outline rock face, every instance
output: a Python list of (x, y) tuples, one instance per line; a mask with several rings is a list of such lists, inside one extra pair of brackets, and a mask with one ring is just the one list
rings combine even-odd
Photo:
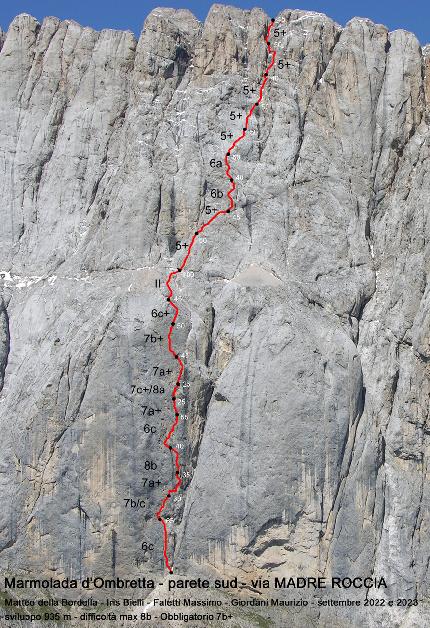
[[(277, 66), (233, 169), (237, 182), (237, 214), (214, 223), (194, 250), (188, 269), (174, 283), (181, 314), (173, 342), (187, 363), (183, 411), (175, 442), (181, 449), (185, 488), (165, 512), (169, 522), (169, 551), (178, 572), (259, 575), (385, 576), (388, 598), (428, 598), (430, 541), (428, 468), (430, 367), (430, 286), (428, 282), (430, 243), (430, 56), (413, 35), (356, 18), (342, 28), (322, 14), (286, 10), (276, 17), (278, 56), (284, 67)], [(0, 455), (0, 565), (3, 573), (80, 577), (164, 573), (161, 530), (154, 513), (174, 476), (172, 459), (161, 443), (172, 421), (170, 394), (177, 370), (166, 349), (165, 291), (157, 285), (183, 258), (186, 243), (210, 207), (224, 207), (227, 184), (223, 169), (211, 166), (227, 149), (220, 132), (239, 134), (243, 124), (237, 114), (249, 109), (252, 98), (242, 88), (257, 86), (267, 58), (262, 34), (269, 17), (261, 10), (244, 11), (215, 4), (202, 25), (187, 11), (158, 9), (149, 14), (138, 42), (130, 32), (93, 30), (49, 17), (41, 25), (29, 15), (19, 15), (0, 39), (0, 225), (0, 270), (3, 283), (0, 305)], [(428, 621), (421, 606), (349, 617), (349, 625), (424, 626)], [(334, 611), (290, 617), (290, 625), (345, 625)], [(143, 551), (143, 542), (155, 544), (153, 551)], [(146, 503), (132, 508), (127, 499)]]

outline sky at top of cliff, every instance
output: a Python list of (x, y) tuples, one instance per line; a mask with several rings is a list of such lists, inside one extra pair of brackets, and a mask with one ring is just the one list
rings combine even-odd
[[(189, 8), (199, 20), (204, 20), (210, 7), (214, 3), (201, 0), (157, 0), (153, 1), (131, 0), (66, 0), (4, 0), (0, 4), (0, 26), (6, 30), (14, 16), (20, 13), (29, 13), (41, 21), (46, 16), (53, 15), (62, 19), (72, 19), (85, 26), (90, 26), (98, 30), (105, 28), (131, 30), (138, 36), (145, 18), (152, 9), (162, 6), (176, 8)], [(225, 4), (248, 9), (259, 6), (272, 16), (287, 8), (295, 8), (323, 12), (343, 26), (353, 16), (367, 17), (376, 22), (384, 24), (391, 30), (402, 28), (414, 32), (423, 45), (430, 42), (430, 0), (411, 0), (407, 3), (402, 0), (349, 0), (299, 0), (291, 2), (273, 0), (259, 1), (234, 0)]]

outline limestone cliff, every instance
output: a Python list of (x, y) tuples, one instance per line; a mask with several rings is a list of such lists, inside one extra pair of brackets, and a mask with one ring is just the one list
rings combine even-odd
[[(275, 17), (280, 36), (273, 38), (285, 67), (277, 67), (233, 170), (238, 179), (237, 215), (219, 221), (194, 252), (189, 271), (176, 281), (182, 317), (175, 331), (175, 346), (186, 354), (188, 388), (184, 389), (186, 421), (181, 421), (176, 442), (182, 446), (185, 488), (168, 512), (175, 567), (181, 573), (375, 575), (386, 576), (393, 597), (428, 599), (430, 542), (428, 462), (430, 369), (430, 218), (429, 49), (422, 49), (414, 35), (355, 18), (343, 28), (321, 14), (288, 10)], [(240, 113), (252, 102), (242, 89), (257, 85), (266, 62), (263, 34), (268, 17), (260, 8), (248, 12), (215, 4), (202, 25), (186, 10), (157, 9), (148, 16), (138, 42), (131, 32), (96, 31), (50, 17), (41, 24), (27, 14), (18, 16), (0, 40), (0, 270), (3, 281), (0, 314), (0, 499), (0, 565), (3, 572), (81, 577), (92, 574), (164, 573), (161, 530), (154, 515), (166, 485), (173, 483), (173, 464), (161, 441), (171, 422), (170, 392), (176, 373), (157, 380), (152, 367), (175, 368), (165, 348), (167, 321), (151, 314), (165, 309), (165, 293), (155, 285), (182, 259), (175, 242), (186, 243), (206, 215), (206, 207), (225, 204), (226, 179), (222, 169), (210, 167), (210, 159), (222, 159), (226, 145), (220, 133), (241, 131)], [(366, 614), (368, 625), (425, 626), (423, 606)], [(336, 625), (336, 615), (309, 615), (310, 625)], [(136, 394), (131, 386), (164, 385), (165, 393)], [(127, 508), (125, 498), (145, 499), (145, 508)], [(147, 344), (145, 334), (161, 335), (165, 340)], [(155, 544), (152, 553), (141, 550), (143, 541)], [(222, 199), (211, 198), (212, 188), (225, 192)], [(162, 410), (149, 419), (145, 406)], [(150, 475), (144, 469), (147, 462), (158, 466)], [(149, 488), (143, 476), (162, 483)]]

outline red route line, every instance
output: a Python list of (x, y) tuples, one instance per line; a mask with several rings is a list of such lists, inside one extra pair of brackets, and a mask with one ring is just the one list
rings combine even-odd
[(168, 443), (174, 434), (179, 421), (180, 414), (176, 402), (176, 394), (180, 386), (181, 379), (185, 369), (184, 364), (172, 345), (172, 333), (179, 314), (179, 307), (172, 301), (173, 293), (170, 283), (175, 276), (183, 270), (187, 263), (197, 238), (218, 216), (230, 213), (235, 207), (235, 203), (231, 195), (236, 188), (235, 183), (230, 171), (231, 167), (228, 159), (232, 151), (245, 136), (248, 128), (249, 121), (254, 111), (261, 101), (263, 96), (263, 91), (268, 80), (269, 72), (275, 63), (276, 51), (271, 48), (269, 37), (275, 21), (273, 17), (267, 27), (267, 32), (264, 38), (271, 58), (270, 62), (267, 66), (260, 86), (258, 99), (252, 106), (247, 114), (241, 135), (236, 138), (227, 151), (224, 160), (226, 168), (225, 173), (231, 184), (227, 194), (229, 201), (228, 209), (218, 211), (206, 222), (202, 224), (195, 232), (191, 240), (186, 254), (180, 266), (169, 274), (165, 284), (168, 291), (167, 300), (175, 312), (168, 333), (168, 350), (179, 363), (179, 372), (172, 393), (172, 399), (175, 418), (162, 444), (175, 455), (175, 470), (176, 483), (165, 495), (156, 514), (163, 527), (163, 554), (166, 567), (169, 572), (174, 573), (168, 557), (168, 532), (166, 522), (162, 514), (171, 495), (177, 493), (182, 484), (180, 473), (179, 451)]

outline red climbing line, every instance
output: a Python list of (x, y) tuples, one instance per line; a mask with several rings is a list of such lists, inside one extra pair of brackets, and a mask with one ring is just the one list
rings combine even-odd
[(181, 485), (179, 452), (168, 443), (174, 434), (179, 421), (179, 412), (176, 401), (176, 394), (180, 386), (185, 367), (183, 362), (172, 346), (172, 332), (179, 314), (179, 307), (172, 301), (173, 291), (170, 284), (173, 278), (185, 268), (197, 238), (218, 216), (228, 214), (236, 207), (231, 195), (237, 187), (230, 172), (231, 168), (228, 158), (241, 140), (245, 138), (249, 123), (254, 111), (261, 101), (263, 96), (263, 91), (268, 80), (269, 72), (275, 63), (276, 51), (271, 48), (269, 37), (275, 21), (273, 17), (267, 27), (267, 32), (264, 38), (271, 60), (264, 72), (260, 86), (258, 99), (252, 106), (246, 116), (241, 135), (237, 137), (228, 149), (225, 155), (224, 162), (226, 167), (225, 173), (231, 184), (227, 194), (229, 201), (228, 209), (219, 210), (206, 222), (202, 224), (195, 232), (188, 246), (187, 252), (180, 266), (169, 274), (165, 284), (168, 291), (167, 300), (175, 312), (168, 332), (168, 349), (170, 353), (179, 363), (179, 372), (172, 393), (172, 402), (175, 418), (162, 444), (175, 455), (175, 472), (176, 482), (174, 486), (170, 488), (164, 497), (156, 514), (163, 527), (163, 553), (166, 567), (170, 573), (174, 573), (168, 557), (168, 532), (166, 522), (162, 514), (171, 495), (177, 493)]

